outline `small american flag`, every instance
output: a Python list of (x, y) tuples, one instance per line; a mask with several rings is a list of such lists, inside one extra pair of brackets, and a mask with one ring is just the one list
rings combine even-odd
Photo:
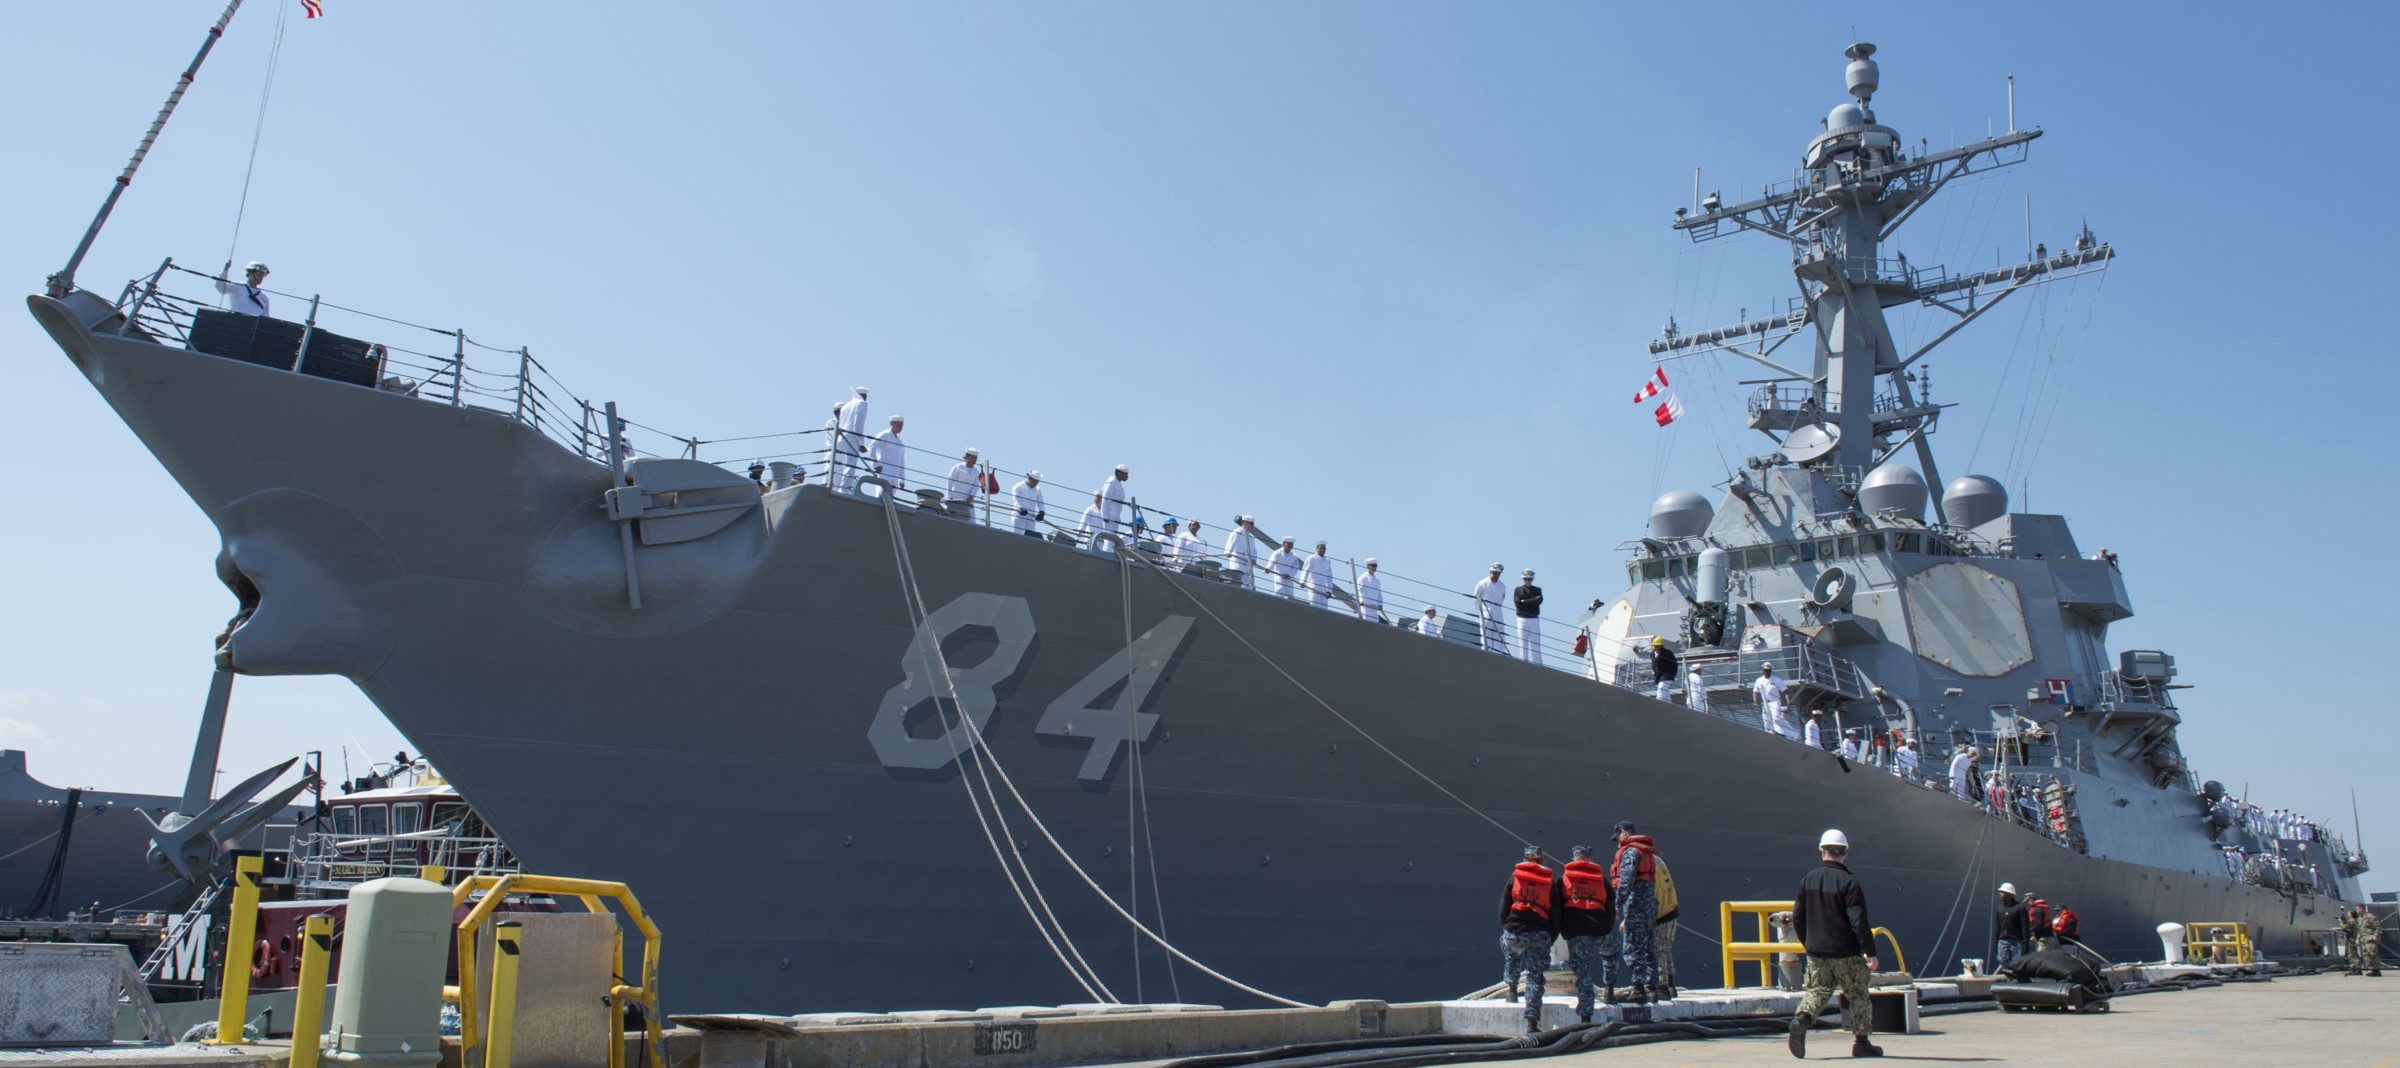
[(322, 5), (320, 0), (301, 0), (305, 18), (312, 19), (321, 17), (323, 13)]

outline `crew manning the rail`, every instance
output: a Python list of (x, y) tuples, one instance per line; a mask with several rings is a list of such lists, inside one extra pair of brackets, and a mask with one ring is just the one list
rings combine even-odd
[(1650, 836), (1638, 834), (1631, 820), (1616, 823), (1616, 839), (1619, 847), (1611, 867), (1613, 900), (1616, 904), (1623, 956), (1633, 1000), (1646, 1003), (1663, 994), (1655, 954), (1655, 932), (1659, 907), (1655, 884), (1658, 855)]
[(1528, 1033), (1538, 1032), (1550, 952), (1564, 908), (1564, 892), (1560, 881), (1543, 862), (1544, 855), (1539, 846), (1527, 845), (1504, 890), (1501, 906), (1501, 946), (1504, 956), (1504, 973), (1513, 997), (1521, 981)]
[(1305, 560), (1302, 566), (1303, 578), (1312, 604), (1322, 609), (1329, 604), (1332, 593), (1332, 574), (1325, 541), (1320, 540), (1314, 543), (1314, 553)]
[(1356, 579), (1355, 594), (1357, 612), (1360, 619), (1377, 624), (1386, 623), (1381, 583), (1376, 557), (1369, 557), (1364, 561), (1365, 571)]
[(1506, 638), (1502, 613), (1506, 588), (1500, 577), (1504, 568), (1500, 562), (1490, 566), (1488, 576), (1476, 585), (1473, 592), (1481, 616), (1483, 648), (1487, 651), (1505, 654)]
[(1252, 516), (1246, 514), (1235, 517), (1236, 529), (1230, 533), (1224, 546), (1226, 561), (1223, 569), (1231, 573), (1235, 584), (1245, 589), (1255, 589), (1254, 573), (1258, 570), (1259, 540)]
[(1762, 665), (1760, 675), (1750, 686), (1761, 712), (1763, 730), (1796, 740), (1798, 736), (1787, 717), (1784, 703), (1785, 687), (1781, 680), (1775, 677), (1772, 665)]
[(1270, 557), (1269, 565), (1274, 577), (1274, 591), (1276, 595), (1289, 599), (1298, 599), (1300, 558), (1295, 551), (1294, 538), (1282, 538), (1280, 546)]
[(1853, 1035), (1852, 1057), (1880, 1057), (1883, 1051), (1871, 1043), (1871, 1012), (1868, 992), (1870, 976), (1879, 964), (1874, 952), (1873, 930), (1861, 884), (1846, 867), (1848, 844), (1843, 832), (1830, 828), (1820, 838), (1821, 864), (1802, 878), (1794, 901), (1793, 929), (1806, 952), (1804, 983), (1806, 991), (1788, 1031), (1788, 1049), (1795, 1058), (1805, 1058), (1806, 1033), (1830, 1001), (1837, 986), (1842, 994), (1844, 1022)]
[(905, 421), (903, 416), (896, 414), (888, 419), (888, 428), (875, 436), (868, 448), (872, 473), (894, 489), (906, 489), (906, 464), (905, 447), (900, 438)]
[(1540, 615), (1544, 592), (1534, 582), (1535, 572), (1526, 568), (1521, 574), (1521, 584), (1513, 593), (1513, 601), (1516, 614), (1520, 658), (1530, 663), (1538, 664), (1542, 663)]
[(977, 448), (969, 447), (964, 452), (961, 462), (953, 466), (948, 476), (945, 494), (946, 506), (956, 515), (965, 516), (970, 514), (975, 499), (984, 492), (985, 473), (979, 462), (979, 454)]
[(1105, 530), (1122, 538), (1128, 535), (1130, 528), (1124, 518), (1128, 500), (1126, 484), (1130, 477), (1127, 465), (1119, 464), (1114, 469), (1113, 477), (1106, 481), (1101, 492), (1102, 504), (1102, 517), (1106, 524)]
[(1558, 927), (1568, 943), (1568, 961), (1574, 975), (1578, 1018), (1585, 1023), (1593, 1022), (1595, 986), (1605, 987), (1607, 1001), (1614, 1003), (1617, 996), (1602, 968), (1604, 947), (1612, 934), (1614, 919), (1610, 904), (1607, 870), (1590, 860), (1594, 852), (1590, 845), (1576, 845), (1560, 874), (1564, 885), (1564, 907)]
[(1652, 665), (1656, 698), (1663, 702), (1671, 702), (1673, 686), (1678, 673), (1679, 663), (1677, 656), (1662, 637), (1654, 636), (1651, 640)]
[(1195, 519), (1187, 522), (1185, 531), (1180, 537), (1180, 545), (1179, 554), (1183, 567), (1188, 570), (1198, 570), (1202, 561), (1214, 555), (1201, 533), (1201, 523)]
[(1040, 486), (1041, 476), (1038, 470), (1028, 470), (1023, 479), (1011, 488), (1015, 514), (1012, 527), (1020, 534), (1038, 538), (1042, 536), (1038, 526), (1047, 520)]

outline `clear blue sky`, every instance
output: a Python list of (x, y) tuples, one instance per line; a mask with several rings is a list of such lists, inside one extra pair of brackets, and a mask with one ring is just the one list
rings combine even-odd
[[(1621, 553), (1659, 491), (1707, 487), (1765, 441), (1734, 424), (1743, 366), (1679, 364), (1693, 417), (1663, 432), (1627, 403), (1665, 316), (1705, 326), (1790, 293), (1779, 247), (1742, 240), (1696, 250), (1665, 228), (1694, 179), (1734, 195), (1782, 178), (1840, 91), (1850, 19), (1786, 5), (1421, 4), (566, 5), (328, 0), (326, 18), (303, 23), (294, 0), (237, 259), (268, 260), (276, 286), (531, 348), (577, 390), (649, 423), (711, 438), (814, 426), (849, 385), (868, 384), (921, 448), (979, 445), (1000, 464), (1087, 486), (1124, 461), (1146, 502), (1232, 514), (1463, 588), (1493, 559), (1538, 568), (1556, 603), (1618, 594)], [(2075, 4), (1892, 7), (1854, 33), (1883, 47), (1882, 120), (1940, 146), (2005, 122), (2004, 76), (2017, 75), (2019, 121), (2048, 129), (2029, 164), (1950, 192), (1896, 242), (1916, 262), (1979, 266), (2023, 252), (2025, 196), (2040, 240), (2058, 246), (2084, 217), (2123, 254), (2108, 279), (1995, 314), (1932, 359), (1936, 399), (1960, 403), (1937, 441), (1946, 474), (1990, 472), (2123, 557), (2137, 611), (2111, 645), (2170, 649), (2184, 668), (2185, 748), (2203, 775), (2347, 828), (2355, 784), (2380, 887), (2400, 885), (2400, 809), (2379, 564), (2396, 519), (2382, 427), (2396, 383), (2384, 309), (2395, 216), (2371, 206), (2394, 167), (2386, 48), (2399, 22), (2387, 6), (2346, 6), (2331, 22), (2272, 6)], [(211, 572), (215, 533), (25, 315), (4, 314), (0, 444), (16, 461), (0, 555), (13, 564), (0, 640), (0, 735), (53, 783), (164, 791), (179, 785), (214, 635), (234, 606)], [(60, 263), (217, 8), (215, 2), (31, 5), (13, 12), (0, 80), (12, 150), (0, 177), (0, 266), (27, 293)], [(277, 10), (259, 0), (239, 16), (83, 272), (108, 292), (165, 255), (208, 266), (226, 258)], [(237, 776), (307, 747), (388, 753), (403, 744), (343, 680), (243, 679), (223, 765)]]

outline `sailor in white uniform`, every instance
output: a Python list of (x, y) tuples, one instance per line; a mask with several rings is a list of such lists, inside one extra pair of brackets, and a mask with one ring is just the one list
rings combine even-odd
[(854, 396), (836, 408), (838, 431), (836, 461), (841, 473), (835, 484), (842, 492), (855, 493), (857, 480), (864, 471), (866, 450), (869, 438), (866, 428), (868, 416), (868, 387), (853, 387)]
[(1415, 628), (1419, 633), (1429, 637), (1438, 638), (1442, 637), (1442, 628), (1437, 618), (1435, 607), (1428, 605), (1424, 610), (1421, 619), (1415, 624)]
[(1231, 574), (1235, 583), (1245, 589), (1255, 589), (1254, 573), (1258, 565), (1258, 548), (1253, 518), (1245, 514), (1237, 517), (1235, 530), (1231, 532), (1225, 543), (1225, 570)]
[(1501, 579), (1503, 564), (1495, 563), (1491, 567), (1486, 578), (1476, 585), (1473, 592), (1481, 616), (1483, 648), (1487, 651), (1506, 654), (1506, 633), (1502, 610), (1507, 596), (1507, 589)]
[(1903, 737), (1894, 752), (1893, 767), (1894, 773), (1913, 783), (1917, 778), (1919, 767), (1917, 754), (1909, 740)]
[(1271, 556), (1269, 566), (1275, 578), (1275, 594), (1290, 599), (1298, 600), (1299, 590), (1298, 576), (1300, 568), (1300, 559), (1294, 550), (1294, 539), (1285, 538), (1278, 549)]
[(1839, 750), (1840, 755), (1847, 759), (1855, 761), (1862, 758), (1862, 751), (1858, 728), (1845, 728), (1843, 738)]
[(905, 450), (900, 437), (904, 427), (904, 417), (896, 414), (889, 418), (887, 429), (875, 436), (870, 445), (871, 471), (895, 490), (906, 490), (906, 463)]
[(1383, 610), (1383, 599), (1377, 559), (1369, 556), (1365, 561), (1365, 570), (1356, 581), (1357, 611), (1360, 619), (1379, 624), (1386, 622)]
[(1972, 746), (1962, 746), (1955, 751), (1949, 766), (1952, 792), (1958, 799), (1973, 802), (1974, 796), (1972, 768), (1976, 753)]
[(948, 506), (954, 514), (964, 517), (971, 516), (973, 502), (984, 490), (984, 474), (978, 460), (978, 450), (971, 447), (966, 449), (961, 462), (953, 466), (948, 476), (945, 497)]
[(1686, 678), (1686, 689), (1685, 698), (1687, 706), (1692, 710), (1698, 712), (1706, 712), (1708, 707), (1707, 691), (1703, 675), (1699, 666), (1691, 666)]
[(1783, 683), (1774, 676), (1771, 665), (1762, 665), (1761, 674), (1751, 687), (1761, 710), (1763, 729), (1775, 733), (1782, 733), (1790, 736), (1789, 724), (1785, 721), (1783, 703), (1785, 688)]
[(1122, 537), (1128, 536), (1130, 529), (1124, 521), (1127, 499), (1125, 483), (1129, 478), (1127, 465), (1120, 464), (1115, 467), (1113, 476), (1105, 482), (1102, 491), (1102, 512), (1108, 530)]
[(1822, 710), (1813, 708), (1808, 711), (1804, 729), (1804, 742), (1812, 748), (1823, 749), (1821, 724)]
[(1100, 492), (1094, 492), (1091, 504), (1086, 507), (1078, 523), (1077, 532), (1085, 548), (1096, 548), (1096, 536), (1108, 529), (1102, 506), (1103, 496)]
[(1329, 606), (1333, 582), (1329, 559), (1326, 553), (1327, 543), (1321, 540), (1315, 543), (1315, 552), (1302, 563), (1303, 578), (1312, 605), (1322, 608)]
[(1182, 568), (1188, 571), (1198, 571), (1202, 561), (1216, 554), (1201, 535), (1201, 523), (1195, 519), (1186, 524), (1186, 528), (1179, 539), (1179, 557)]
[(262, 262), (252, 261), (245, 266), (245, 281), (237, 283), (228, 281), (227, 277), (232, 265), (229, 259), (214, 282), (216, 290), (227, 297), (230, 311), (264, 317), (269, 315), (270, 296), (263, 289), (263, 283), (270, 270)]
[(1180, 522), (1176, 517), (1168, 516), (1163, 524), (1160, 537), (1157, 542), (1159, 562), (1162, 566), (1171, 569), (1179, 569), (1182, 565), (1181, 557), (1182, 549), (1180, 529)]
[(1014, 511), (1013, 526), (1018, 533), (1039, 538), (1041, 534), (1038, 526), (1047, 519), (1040, 487), (1041, 476), (1039, 470), (1029, 470), (1023, 479), (1012, 488)]

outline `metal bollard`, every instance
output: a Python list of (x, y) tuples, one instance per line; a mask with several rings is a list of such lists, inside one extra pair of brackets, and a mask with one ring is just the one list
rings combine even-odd
[(483, 1068), (509, 1068), (512, 1056), (514, 1003), (520, 950), (521, 922), (505, 919), (495, 925), (493, 971), (489, 1013), (489, 1037)]
[(332, 918), (326, 914), (306, 917), (303, 930), (302, 949), (295, 1003), (289, 1068), (317, 1068), (320, 1059), (326, 983), (331, 958)]
[(260, 875), (263, 869), (263, 857), (253, 855), (236, 858), (234, 888), (220, 991), (220, 1006), (216, 1044), (231, 1044), (243, 1041), (242, 1028), (245, 1023), (258, 911)]

